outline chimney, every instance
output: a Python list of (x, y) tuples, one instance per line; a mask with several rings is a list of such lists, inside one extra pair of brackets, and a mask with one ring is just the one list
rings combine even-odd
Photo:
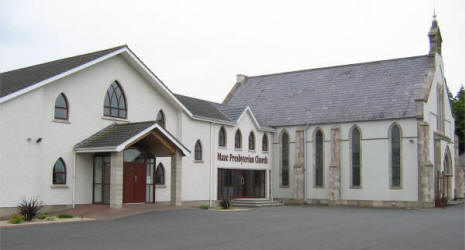
[(429, 39), (430, 43), (430, 49), (429, 54), (433, 55), (437, 53), (441, 55), (441, 49), (442, 39), (440, 31), (436, 17), (436, 14), (434, 14), (433, 18), (432, 25), (428, 34)]
[(246, 75), (238, 74), (236, 76), (236, 83), (240, 83), (244, 82), (247, 77)]

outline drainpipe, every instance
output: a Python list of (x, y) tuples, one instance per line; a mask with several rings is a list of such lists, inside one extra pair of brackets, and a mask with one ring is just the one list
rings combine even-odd
[(213, 208), (212, 192), (213, 171), (213, 149), (212, 134), (213, 124), (214, 123), (210, 122), (210, 173), (209, 190), (209, 206)]
[(307, 202), (307, 185), (308, 181), (307, 170), (307, 131), (310, 126), (307, 122), (305, 129), (304, 127), (304, 129), (303, 133), (304, 139), (304, 201)]
[(72, 207), (73, 209), (75, 208), (75, 204), (76, 188), (75, 189), (76, 181), (76, 152), (74, 152), (74, 156), (73, 169), (73, 179), (72, 196)]

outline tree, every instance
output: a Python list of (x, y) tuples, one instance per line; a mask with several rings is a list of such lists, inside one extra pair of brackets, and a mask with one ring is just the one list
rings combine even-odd
[(461, 153), (465, 152), (465, 90), (463, 86), (462, 84), (462, 86), (455, 97), (453, 97), (449, 92), (449, 97), (451, 102), (452, 110), (453, 113), (455, 117), (455, 133), (459, 138), (459, 152)]

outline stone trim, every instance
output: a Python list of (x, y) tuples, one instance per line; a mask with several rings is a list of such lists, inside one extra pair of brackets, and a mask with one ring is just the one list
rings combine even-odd
[(421, 204), (425, 202), (434, 202), (434, 172), (433, 163), (431, 163), (429, 153), (430, 153), (429, 149), (430, 141), (429, 124), (422, 121), (417, 121), (417, 132), (418, 136), (417, 145), (417, 151), (418, 173), (418, 199)]
[(304, 178), (305, 171), (304, 170), (304, 131), (303, 129), (300, 129), (296, 130), (296, 159), (294, 169), (294, 182), (293, 197), (298, 200), (303, 200), (305, 199), (304, 194), (305, 187)]
[[(308, 199), (305, 204), (312, 205), (320, 205), (343, 206), (359, 207), (382, 208), (396, 208), (411, 209), (430, 208), (434, 208), (434, 202), (428, 202), (406, 201), (392, 201), (370, 200), (346, 200), (332, 201), (328, 199)], [(288, 200), (284, 200), (284, 204), (292, 204)]]
[(331, 161), (329, 167), (329, 175), (330, 181), (329, 185), (330, 201), (339, 201), (341, 198), (341, 161), (340, 157), (341, 149), (341, 144), (340, 140), (341, 136), (341, 130), (339, 125), (335, 125), (331, 127)]

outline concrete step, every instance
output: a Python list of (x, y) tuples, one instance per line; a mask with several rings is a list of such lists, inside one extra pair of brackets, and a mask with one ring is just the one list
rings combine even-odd
[(231, 203), (233, 207), (268, 207), (281, 206), (285, 205), (282, 202), (269, 200), (263, 199), (234, 199), (236, 200), (232, 200)]

